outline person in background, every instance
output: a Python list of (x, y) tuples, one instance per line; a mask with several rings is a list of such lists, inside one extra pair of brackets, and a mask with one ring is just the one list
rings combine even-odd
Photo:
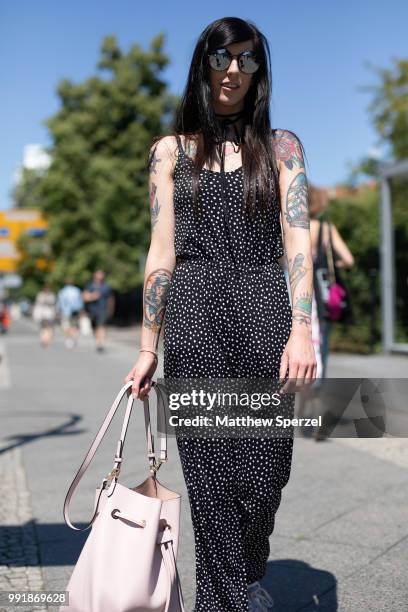
[(20, 311), (22, 316), (27, 317), (33, 316), (32, 315), (32, 307), (33, 307), (32, 303), (29, 299), (25, 298), (24, 297), (21, 301), (20, 299), (19, 305)]
[(21, 320), (22, 315), (22, 311), (20, 303), (14, 301), (14, 302), (11, 303), (10, 308), (10, 316), (12, 322)]
[(70, 349), (76, 345), (79, 333), (79, 316), (84, 307), (81, 289), (74, 285), (71, 279), (66, 279), (64, 287), (59, 291), (57, 299), (57, 308), (61, 315), (61, 326), (65, 336), (65, 346)]
[(109, 316), (113, 310), (113, 297), (110, 286), (105, 281), (105, 273), (101, 270), (94, 271), (93, 279), (85, 288), (83, 294), (83, 299), (86, 304), (86, 307), (92, 323), (92, 327), (95, 333), (96, 345), (96, 350), (101, 353), (105, 351), (106, 328), (106, 323)]
[[(322, 214), (326, 210), (329, 198), (326, 190), (310, 185), (309, 190), (310, 229), (313, 259), (315, 262), (317, 256), (319, 232), (322, 223), (322, 245), (323, 253), (327, 254), (327, 250), (329, 241), (329, 223), (322, 218)], [(354, 258), (335, 225), (330, 222), (332, 240), (334, 255), (334, 263), (339, 268), (351, 268), (354, 264)], [(329, 350), (329, 340), (331, 328), (331, 322), (325, 318), (319, 317), (320, 337), (320, 349), (322, 364), (320, 376), (324, 379), (326, 375)], [(313, 309), (317, 309), (316, 300), (312, 305), (312, 320), (313, 318)]]
[[(296, 414), (297, 418), (322, 416), (323, 424), (313, 432), (307, 427), (300, 430), (306, 438), (314, 434), (315, 441), (324, 441), (327, 437), (327, 432), (331, 417), (330, 412), (324, 409), (320, 401), (320, 390), (326, 374), (329, 351), (329, 337), (331, 326), (331, 322), (322, 316), (318, 304), (318, 294), (314, 286), (311, 318), (312, 330), (312, 337), (317, 363), (316, 379), (311, 386), (300, 391), (297, 395)], [(328, 222), (322, 219), (323, 213), (327, 207), (328, 201), (327, 191), (309, 184), (308, 194), (310, 217), (310, 228), (313, 262), (315, 267), (317, 263), (320, 224), (322, 223), (322, 240), (323, 262), (327, 256), (327, 250), (329, 238), (329, 227)], [(339, 267), (350, 267), (354, 262), (354, 258), (343, 240), (334, 224), (330, 222), (335, 263)], [(300, 275), (302, 272), (301, 261), (297, 266)]]
[(0, 299), (0, 333), (5, 334), (6, 334), (10, 326), (11, 320), (10, 310), (7, 303), (6, 299)]
[(38, 293), (36, 297), (32, 315), (35, 322), (39, 324), (40, 328), (40, 339), (41, 345), (45, 348), (49, 346), (53, 337), (53, 330), (56, 319), (56, 297), (47, 284), (45, 284), (42, 290)]

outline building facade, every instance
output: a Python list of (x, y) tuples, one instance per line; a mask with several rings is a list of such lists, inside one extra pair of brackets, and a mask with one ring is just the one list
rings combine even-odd
[(46, 231), (47, 225), (39, 211), (32, 209), (17, 208), (3, 211), (0, 211), (0, 275), (11, 274), (16, 273), (18, 261), (20, 256), (18, 251), (17, 244), (19, 237), (24, 233), (33, 236), (42, 236)]

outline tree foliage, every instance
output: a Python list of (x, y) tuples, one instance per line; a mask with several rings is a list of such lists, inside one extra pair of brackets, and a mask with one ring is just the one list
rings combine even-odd
[(378, 306), (380, 297), (380, 293), (378, 273), (379, 263), (379, 190), (368, 187), (359, 189), (355, 194), (345, 198), (331, 200), (326, 216), (337, 228), (352, 253), (356, 263), (350, 270), (341, 270), (341, 275), (345, 282), (350, 295), (353, 312), (353, 322), (347, 326), (337, 325), (332, 336), (332, 348), (366, 352), (370, 349), (372, 316), (374, 319), (374, 343), (378, 342), (380, 335), (380, 319), (378, 307), (373, 309), (373, 305)]
[[(53, 142), (48, 151), (51, 157), (51, 165), (36, 184), (35, 196), (36, 202), (48, 221), (47, 239), (55, 262), (50, 279), (54, 286), (61, 284), (67, 275), (81, 285), (86, 282), (95, 268), (101, 267), (109, 273), (110, 285), (119, 291), (125, 291), (142, 282), (143, 269), (139, 264), (147, 248), (150, 235), (150, 215), (149, 211), (147, 157), (152, 137), (166, 132), (168, 119), (172, 115), (177, 99), (169, 93), (161, 75), (169, 60), (163, 51), (164, 36), (160, 34), (152, 40), (146, 52), (135, 43), (127, 53), (122, 52), (114, 36), (107, 36), (103, 41), (96, 75), (76, 84), (67, 79), (61, 80), (57, 89), (60, 105), (58, 112), (46, 121)], [(24, 182), (19, 191), (19, 201), (30, 200), (25, 194), (30, 183)]]
[(377, 68), (376, 70), (380, 80), (380, 85), (374, 89), (374, 96), (370, 105), (369, 109), (372, 115), (374, 125), (381, 138), (391, 146), (392, 154), (395, 160), (408, 158), (408, 59), (398, 59), (394, 58), (392, 68)]
[[(61, 108), (47, 122), (52, 142), (49, 152), (52, 162), (48, 170), (40, 175), (26, 171), (15, 193), (16, 205), (39, 207), (48, 219), (47, 249), (44, 243), (21, 243), (25, 254), (20, 266), (23, 277), (30, 282), (30, 294), (47, 272), (52, 283), (57, 287), (67, 275), (83, 286), (97, 266), (106, 269), (113, 287), (122, 293), (142, 284), (143, 262), (150, 236), (150, 223), (148, 191), (147, 155), (153, 136), (165, 133), (178, 99), (169, 93), (161, 75), (169, 61), (163, 50), (164, 36), (160, 34), (152, 40), (146, 52), (136, 44), (125, 54), (113, 36), (104, 38), (95, 75), (76, 85), (66, 78), (56, 88)], [(370, 340), (371, 312), (376, 304), (375, 331), (376, 340), (380, 335), (379, 297), (381, 280), (378, 274), (374, 284), (370, 278), (371, 270), (379, 270), (379, 190), (360, 190), (358, 195), (332, 201), (327, 214), (335, 224), (353, 252), (357, 265), (345, 274), (352, 297), (355, 319), (354, 325), (335, 330), (334, 338), (336, 347), (366, 350)], [(380, 140), (389, 145), (391, 162), (408, 157), (408, 59), (394, 59), (392, 68), (375, 68), (379, 82), (370, 88), (372, 96), (369, 111)], [(392, 184), (397, 263), (397, 270), (408, 270), (408, 214), (406, 205), (407, 183), (395, 180)], [(378, 177), (383, 161), (367, 156), (352, 168), (352, 184), (360, 174)], [(403, 281), (398, 280), (397, 308), (400, 315), (406, 311), (408, 285), (404, 274)], [(43, 269), (37, 267), (39, 254), (48, 253)]]
[(41, 209), (42, 198), (40, 185), (44, 172), (32, 169), (23, 168), (21, 172), (20, 178), (14, 187), (12, 195), (14, 204), (16, 208), (26, 208)]
[[(356, 266), (345, 274), (351, 294), (355, 313), (355, 323), (348, 327), (338, 327), (334, 335), (334, 347), (367, 350), (370, 343), (371, 330), (370, 326), (374, 321), (374, 340), (379, 341), (381, 331), (380, 312), (380, 285), (382, 281), (380, 274), (380, 221), (379, 216), (380, 192), (379, 185), (375, 191), (363, 190), (358, 197), (331, 202), (328, 215), (335, 223), (354, 255)], [(408, 59), (394, 59), (392, 68), (375, 68), (379, 81), (377, 85), (364, 88), (372, 91), (373, 95), (369, 108), (374, 126), (382, 142), (387, 143), (391, 155), (386, 164), (408, 158)], [(406, 271), (408, 267), (408, 210), (406, 204), (408, 192), (408, 177), (402, 177), (391, 180), (395, 253), (397, 340), (408, 342), (408, 317), (407, 313), (408, 289)], [(384, 161), (369, 157), (365, 157), (353, 168), (353, 179), (361, 175), (366, 175), (378, 178)], [(373, 270), (377, 271), (376, 280), (374, 284), (371, 275)]]

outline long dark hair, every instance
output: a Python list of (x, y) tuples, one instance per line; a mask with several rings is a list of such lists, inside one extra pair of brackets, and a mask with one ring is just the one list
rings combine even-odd
[(196, 146), (192, 177), (193, 202), (196, 211), (199, 186), (199, 174), (205, 164), (211, 168), (216, 158), (216, 141), (220, 136), (219, 127), (213, 107), (208, 60), (208, 54), (214, 50), (231, 44), (252, 40), (254, 50), (260, 61), (260, 67), (253, 75), (250, 87), (244, 99), (244, 122), (242, 160), (244, 183), (244, 208), (251, 216), (255, 213), (257, 196), (260, 209), (265, 214), (276, 201), (280, 205), (279, 176), (277, 162), (272, 143), (272, 133), (269, 114), (272, 85), (270, 53), (267, 39), (252, 22), (234, 17), (226, 17), (214, 21), (206, 27), (199, 37), (193, 54), (186, 85), (176, 112), (172, 128), (174, 134), (182, 134), (195, 142)]

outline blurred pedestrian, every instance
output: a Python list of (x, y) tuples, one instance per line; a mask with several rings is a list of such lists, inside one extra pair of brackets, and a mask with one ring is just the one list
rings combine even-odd
[(93, 332), (92, 326), (90, 318), (88, 314), (84, 309), (80, 314), (79, 319), (79, 334), (84, 337), (88, 337), (92, 336)]
[(18, 321), (21, 319), (22, 315), (21, 307), (19, 303), (17, 302), (13, 302), (10, 307), (10, 316), (12, 321)]
[(8, 330), (10, 326), (11, 321), (11, 317), (9, 308), (6, 300), (4, 299), (5, 300), (0, 300), (0, 333), (5, 334)]
[(103, 270), (98, 270), (94, 272), (93, 279), (85, 288), (83, 293), (83, 297), (87, 309), (95, 335), (97, 352), (104, 352), (105, 348), (106, 332), (106, 323), (109, 316), (113, 309), (113, 295), (110, 287), (105, 281), (105, 274)]
[(61, 315), (61, 327), (65, 336), (65, 346), (70, 349), (76, 345), (79, 333), (79, 316), (84, 307), (81, 289), (73, 284), (72, 280), (67, 278), (64, 287), (59, 291), (57, 299), (57, 306), (58, 310)]
[(56, 320), (56, 297), (50, 288), (48, 284), (45, 284), (42, 290), (38, 293), (36, 297), (32, 315), (35, 322), (39, 324), (40, 328), (40, 342), (43, 347), (48, 347), (52, 340), (53, 336), (53, 330)]
[(329, 341), (332, 322), (327, 316), (321, 284), (317, 286), (316, 277), (328, 286), (329, 280), (328, 276), (331, 264), (336, 268), (351, 268), (355, 262), (353, 256), (334, 224), (324, 219), (323, 214), (328, 204), (328, 195), (326, 190), (310, 186), (309, 190), (310, 222), (310, 229), (312, 248), (312, 252), (315, 270), (325, 271), (323, 277), (315, 274), (314, 293), (315, 298), (313, 306), (317, 313), (320, 329), (320, 348), (322, 363), (321, 377), (325, 378), (327, 370), (327, 364), (329, 352)]
[(32, 307), (32, 303), (29, 299), (25, 298), (23, 298), (19, 303), (20, 311), (22, 316), (26, 317), (30, 317), (30, 314), (32, 317), (32, 313), (31, 311)]

